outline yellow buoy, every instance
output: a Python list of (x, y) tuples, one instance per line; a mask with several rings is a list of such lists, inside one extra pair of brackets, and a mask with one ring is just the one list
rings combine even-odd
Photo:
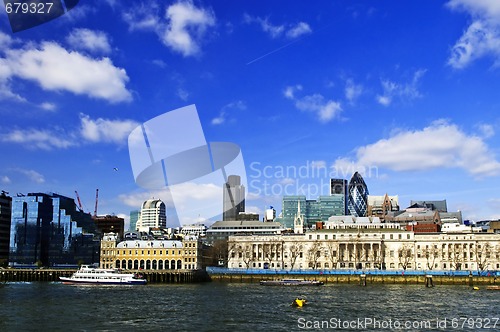
[(479, 287), (475, 286), (474, 285), (473, 290), (479, 290)]
[(308, 302), (304, 299), (296, 298), (292, 304), (294, 306), (298, 307), (302, 307)]

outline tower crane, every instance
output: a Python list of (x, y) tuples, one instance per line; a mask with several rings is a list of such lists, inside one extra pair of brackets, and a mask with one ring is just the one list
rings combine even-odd
[(97, 215), (98, 199), (98, 195), (99, 189), (96, 189), (96, 197), (95, 202), (94, 217), (98, 216)]

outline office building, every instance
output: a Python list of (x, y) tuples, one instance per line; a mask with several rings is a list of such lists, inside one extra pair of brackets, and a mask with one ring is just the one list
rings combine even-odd
[(241, 180), (240, 176), (234, 175), (230, 175), (224, 185), (223, 190), (223, 220), (236, 220), (238, 215), (245, 210), (245, 187), (241, 184)]
[(74, 199), (56, 194), (30, 193), (26, 196), (13, 197), (12, 204), (11, 231), (9, 249), (9, 266), (75, 266), (81, 264), (91, 264), (99, 262), (99, 235), (94, 223), (90, 214), (77, 210)]
[(317, 222), (326, 221), (331, 216), (345, 215), (345, 198), (341, 195), (332, 195), (330, 196), (320, 196), (315, 200), (307, 200), (305, 196), (283, 196), (282, 207), (283, 207), (281, 216), (275, 219), (278, 222), (282, 223), (284, 227), (290, 229), (294, 228), (294, 221), (297, 214), (299, 205), (301, 206), (301, 213), (304, 217), (304, 228), (312, 228)]
[(358, 217), (365, 217), (367, 214), (367, 210), (368, 196), (369, 194), (367, 186), (361, 175), (356, 171), (349, 182), (348, 187), (348, 214)]
[(139, 220), (138, 219), (136, 229), (141, 232), (149, 233), (151, 228), (159, 228), (163, 229), (166, 228), (167, 217), (166, 216), (166, 207), (164, 203), (159, 199), (153, 199), (148, 200), (143, 203), (141, 208)]
[(129, 213), (130, 219), (128, 231), (135, 231), (137, 228), (137, 223), (140, 217), (140, 210), (133, 210), (135, 211), (130, 211), (130, 215)]
[(6, 265), (8, 258), (9, 252), (11, 213), (12, 198), (8, 196), (6, 192), (2, 191), (0, 195), (0, 266)]
[(347, 214), (348, 208), (347, 209), (348, 195), (348, 184), (347, 180), (343, 179), (331, 179), (330, 182), (330, 196), (337, 197), (338, 197), (339, 200), (342, 199), (344, 203), (344, 210), (343, 214)]
[(94, 216), (93, 219), (100, 234), (113, 233), (117, 234), (118, 238), (122, 239), (124, 235), (124, 218), (119, 217), (114, 215), (107, 215), (103, 216)]

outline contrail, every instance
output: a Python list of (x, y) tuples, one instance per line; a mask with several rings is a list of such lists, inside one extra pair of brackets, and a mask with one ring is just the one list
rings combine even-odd
[(255, 59), (250, 61), (251, 62), (246, 63), (246, 65), (249, 65), (262, 59), (285, 48), (303, 39), (304, 38), (302, 38), (291, 42), (272, 51), (261, 56)]

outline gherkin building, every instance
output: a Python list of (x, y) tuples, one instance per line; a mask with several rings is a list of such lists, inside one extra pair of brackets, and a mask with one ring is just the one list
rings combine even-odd
[(365, 217), (367, 213), (367, 199), (369, 194), (367, 186), (362, 177), (358, 172), (355, 172), (350, 180), (348, 187), (348, 210), (349, 214), (358, 217)]

